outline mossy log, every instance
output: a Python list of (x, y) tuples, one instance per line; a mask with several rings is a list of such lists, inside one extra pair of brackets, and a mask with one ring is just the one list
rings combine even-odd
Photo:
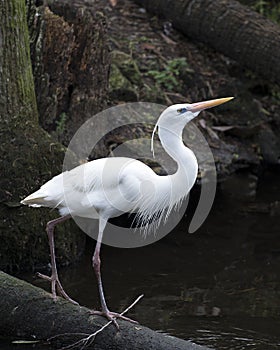
[[(0, 254), (0, 265), (2, 269), (29, 269), (39, 264), (47, 264), (49, 260), (49, 252), (45, 229), (46, 222), (58, 214), (43, 210), (31, 210), (27, 208), (21, 208), (19, 203), (26, 195), (35, 190), (48, 179), (61, 171), (65, 149), (60, 143), (54, 141), (38, 124), (38, 116), (29, 48), (29, 39), (26, 16), (25, 0), (5, 0), (0, 2), (0, 28), (1, 38), (0, 61), (0, 124), (1, 152), (0, 167), (1, 171), (0, 190), (0, 233), (1, 237)], [(64, 227), (59, 229), (60, 233), (67, 229), (67, 239), (62, 239), (63, 235), (58, 235), (57, 246), (57, 255), (66, 263), (77, 259), (78, 254), (84, 244), (84, 235), (79, 235), (72, 229), (76, 226), (69, 222)]]
[[(90, 3), (85, 1), (51, 1), (50, 10), (46, 7), (36, 8), (33, 0), (28, 0), (29, 22), (33, 29), (32, 36), (35, 79), (40, 115), (38, 115), (32, 70), (25, 0), (2, 0), (0, 4), (0, 31), (1, 35), (0, 64), (0, 122), (1, 152), (0, 167), (1, 171), (0, 190), (0, 233), (1, 237), (0, 254), (0, 268), (8, 270), (35, 268), (39, 265), (46, 265), (49, 261), (49, 250), (45, 230), (46, 222), (58, 215), (46, 209), (33, 210), (19, 206), (20, 200), (37, 189), (45, 182), (62, 171), (65, 148), (39, 126), (39, 119), (45, 123), (52, 118), (51, 124), (57, 125), (57, 116), (66, 113), (69, 118), (62, 127), (67, 128), (68, 138), (81, 123), (98, 110), (102, 109), (107, 91), (108, 79), (108, 50), (106, 44), (106, 22), (101, 14), (96, 14)], [(56, 243), (58, 262), (69, 263), (76, 259), (84, 248), (85, 236), (75, 229), (75, 225), (71, 220), (57, 229)], [(57, 113), (52, 113), (51, 106)]]
[[(72, 344), (89, 334), (93, 333), (108, 322), (102, 316), (90, 315), (90, 310), (84, 307), (74, 305), (60, 298), (55, 302), (51, 299), (50, 294), (39, 288), (4, 273), (0, 271), (0, 311), (1, 315), (0, 322), (0, 332), (1, 336), (24, 339), (40, 340), (45, 341), (53, 337), (49, 342), (54, 348), (61, 347)], [(156, 332), (141, 325), (136, 325), (126, 321), (119, 321), (120, 330), (118, 332), (114, 325), (110, 325), (97, 335), (92, 344), (86, 347), (86, 349), (103, 350), (141, 350), (202, 350), (206, 350), (206, 347), (202, 347), (190, 342)]]
[(134, 0), (141, 6), (145, 7), (150, 11), (164, 17), (172, 22), (175, 27), (193, 40), (202, 42), (212, 47), (216, 50), (235, 60), (243, 66), (256, 72), (263, 77), (277, 83), (279, 82), (280, 68), (279, 62), (280, 60), (280, 30), (279, 26), (256, 12), (234, 0), (175, 0)]

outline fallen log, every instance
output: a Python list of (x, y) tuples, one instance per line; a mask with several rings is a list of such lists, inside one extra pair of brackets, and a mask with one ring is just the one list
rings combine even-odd
[(175, 0), (134, 0), (135, 2), (144, 7), (151, 12), (164, 17), (168, 20), (172, 22), (173, 26), (192, 39), (202, 42), (212, 47), (216, 50), (235, 60), (244, 67), (248, 68), (265, 78), (274, 82), (279, 82), (280, 68), (280, 27), (276, 24), (256, 12), (234, 0)]
[[(5, 337), (49, 341), (51, 346), (55, 348), (68, 346), (95, 332), (107, 323), (103, 317), (95, 315), (90, 315), (89, 309), (74, 305), (61, 298), (56, 302), (52, 300), (49, 293), (24, 281), (11, 276), (3, 272), (0, 272), (0, 336)], [(107, 327), (95, 337), (93, 343), (89, 343), (86, 349), (103, 350), (154, 350), (208, 350), (206, 348), (184, 340), (156, 332), (141, 325), (136, 325), (125, 321), (119, 320), (120, 331), (117, 331), (116, 327), (112, 325)]]

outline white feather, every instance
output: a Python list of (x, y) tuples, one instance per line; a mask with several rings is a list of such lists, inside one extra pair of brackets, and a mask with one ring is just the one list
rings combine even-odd
[(56, 176), (45, 184), (37, 191), (25, 198), (21, 203), (35, 207), (45, 206), (59, 209), (61, 215), (70, 214), (74, 216), (90, 218), (103, 218), (105, 223), (111, 217), (118, 216), (125, 212), (135, 212), (137, 225), (143, 226), (146, 235), (151, 228), (156, 229), (160, 222), (167, 219), (173, 208), (178, 208), (194, 184), (197, 175), (198, 165), (196, 158), (192, 151), (183, 145), (182, 136), (182, 130), (188, 122), (198, 115), (201, 110), (229, 101), (231, 97), (215, 100), (189, 104), (174, 105), (167, 108), (161, 115), (153, 131), (151, 147), (153, 153), (153, 140), (156, 129), (158, 128), (159, 137), (163, 147), (170, 156), (177, 162), (178, 168), (175, 174), (164, 176), (157, 175), (147, 166), (138, 160), (122, 157), (98, 159), (81, 165), (71, 170)]

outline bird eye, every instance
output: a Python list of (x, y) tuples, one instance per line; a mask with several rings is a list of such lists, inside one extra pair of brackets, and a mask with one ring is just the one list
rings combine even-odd
[(187, 112), (186, 111), (188, 110), (185, 108), (181, 108), (176, 111), (180, 114)]

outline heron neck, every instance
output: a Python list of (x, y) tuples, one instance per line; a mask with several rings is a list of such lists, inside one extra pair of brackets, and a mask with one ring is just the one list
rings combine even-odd
[(188, 148), (184, 144), (182, 138), (182, 129), (178, 130), (172, 131), (167, 128), (159, 127), (158, 133), (162, 145), (165, 150), (176, 162), (178, 166), (177, 170), (175, 174), (169, 176), (172, 182), (173, 190), (178, 187), (178, 191), (183, 191), (188, 193), (194, 184), (197, 176), (198, 166), (197, 160), (193, 152)]

